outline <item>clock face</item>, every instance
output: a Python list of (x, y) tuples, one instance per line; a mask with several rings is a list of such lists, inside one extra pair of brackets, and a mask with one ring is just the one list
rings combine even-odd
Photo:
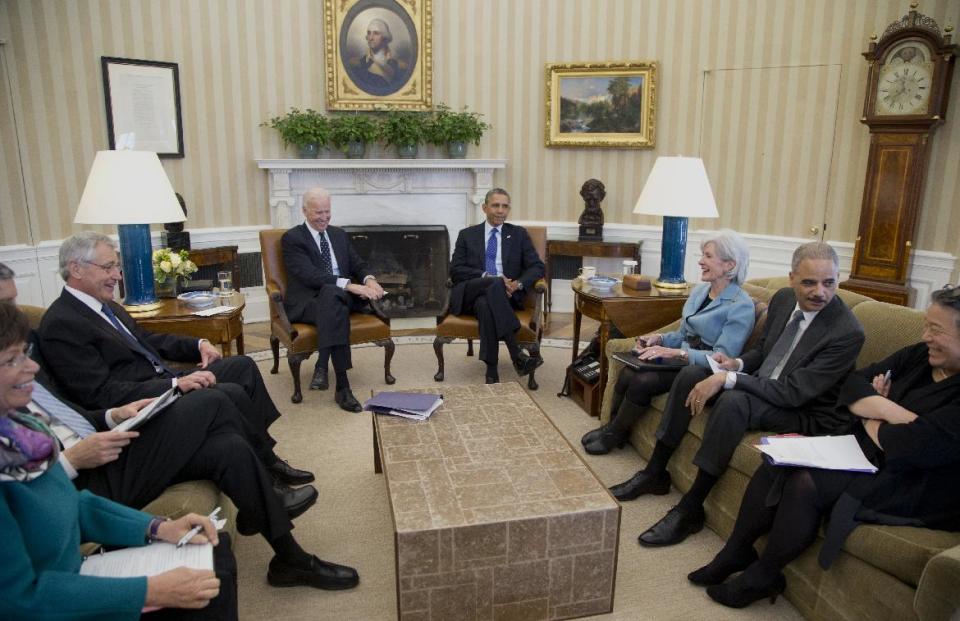
[(875, 109), (876, 115), (914, 115), (927, 113), (931, 89), (931, 76), (933, 64), (930, 60), (930, 51), (922, 42), (909, 40), (901, 43), (890, 50), (879, 70)]

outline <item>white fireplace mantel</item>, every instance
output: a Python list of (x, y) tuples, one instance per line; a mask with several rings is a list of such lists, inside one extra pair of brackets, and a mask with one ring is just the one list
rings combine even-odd
[(453, 242), (459, 230), (482, 220), (481, 205), (486, 192), (493, 187), (493, 173), (506, 167), (506, 159), (256, 159), (258, 167), (266, 171), (269, 179), (269, 207), (271, 225), (277, 228), (288, 228), (301, 222), (301, 197), (308, 188), (322, 186), (332, 194), (333, 224), (340, 225), (409, 224), (445, 224)]

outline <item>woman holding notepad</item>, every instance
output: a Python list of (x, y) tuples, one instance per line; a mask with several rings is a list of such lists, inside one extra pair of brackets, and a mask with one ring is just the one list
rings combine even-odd
[(144, 606), (174, 609), (152, 614), (151, 618), (192, 618), (185, 609), (200, 609), (216, 601), (216, 605), (199, 612), (206, 618), (236, 618), (235, 590), (228, 601), (218, 595), (221, 584), (212, 570), (195, 570), (182, 567), (150, 577), (104, 578), (81, 575), (80, 541), (96, 541), (117, 546), (142, 546), (154, 540), (175, 543), (197, 524), (203, 528), (189, 543), (217, 542), (217, 533), (207, 518), (194, 514), (166, 521), (74, 488), (58, 462), (59, 445), (46, 416), (25, 409), (31, 400), (33, 375), (38, 367), (25, 353), (29, 330), (25, 317), (9, 302), (0, 302), (0, 532), (4, 538), (0, 550), (0, 619), (138, 619)]
[[(807, 468), (784, 468), (765, 464), (758, 469), (747, 488), (734, 529), (728, 541), (712, 562), (688, 575), (690, 582), (706, 587), (709, 597), (729, 607), (743, 607), (768, 596), (772, 601), (787, 586), (782, 569), (815, 541), (823, 517), (830, 516), (819, 560), (822, 567), (828, 568), (839, 552), (847, 535), (861, 522), (917, 526), (945, 530), (960, 531), (960, 496), (955, 491), (960, 469), (960, 287), (947, 287), (934, 293), (926, 315), (921, 343), (901, 349), (886, 359), (850, 375), (841, 390), (838, 405), (858, 417), (854, 433), (867, 458), (879, 468), (877, 474), (869, 474)], [(759, 536), (770, 533), (762, 555), (758, 555), (753, 546)]]
[[(745, 279), (749, 262), (749, 249), (742, 237), (731, 230), (722, 230), (701, 244), (702, 257), (699, 262), (702, 284), (694, 288), (682, 310), (682, 320), (678, 329), (668, 333), (643, 335), (637, 339), (636, 356), (639, 361), (652, 362), (671, 359), (683, 365), (692, 364), (708, 367), (707, 356), (719, 351), (732, 358), (739, 355), (754, 326), (755, 316), (754, 302), (738, 285)], [(605, 454), (625, 443), (632, 427), (639, 419), (655, 396), (669, 391), (681, 365), (665, 365), (665, 370), (635, 370), (626, 366), (616, 379), (610, 415), (610, 422), (584, 435), (581, 440), (587, 452), (594, 455)]]

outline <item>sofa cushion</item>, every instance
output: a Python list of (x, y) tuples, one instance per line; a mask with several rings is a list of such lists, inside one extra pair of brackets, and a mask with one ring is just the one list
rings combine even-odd
[(960, 544), (960, 533), (905, 526), (892, 526), (862, 525), (854, 530), (844, 543), (844, 549), (850, 554), (902, 580), (913, 587), (918, 585), (925, 566), (937, 554)]
[(851, 310), (864, 327), (866, 339), (857, 361), (857, 367), (859, 368), (883, 359), (900, 349), (919, 342), (922, 334), (924, 313), (914, 309), (871, 300), (867, 300)]

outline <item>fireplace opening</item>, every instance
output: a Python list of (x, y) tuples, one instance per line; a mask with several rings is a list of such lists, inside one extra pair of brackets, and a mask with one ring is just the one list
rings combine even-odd
[(367, 271), (373, 275), (388, 294), (381, 301), (381, 307), (387, 316), (393, 318), (434, 317), (439, 315), (447, 294), (445, 284), (448, 277), (449, 249), (449, 239), (447, 228), (441, 225), (378, 225), (374, 226), (343, 226), (355, 249), (367, 264)]

